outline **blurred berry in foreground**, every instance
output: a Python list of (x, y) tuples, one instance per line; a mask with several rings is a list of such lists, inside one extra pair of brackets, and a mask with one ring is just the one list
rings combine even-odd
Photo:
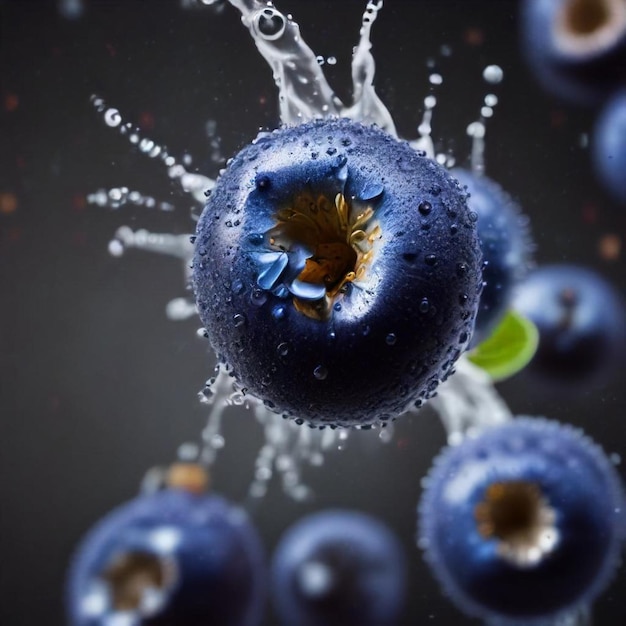
[(404, 603), (405, 589), (405, 561), (401, 546), (388, 529), (375, 519), (360, 513), (345, 511), (326, 511), (309, 516), (290, 528), (282, 539), (273, 558), (272, 581), (274, 604), (283, 625), (291, 626), (394, 626)]
[(193, 466), (174, 466), (172, 486), (153, 494), (140, 496), (113, 511), (92, 529), (79, 547), (71, 568), (68, 589), (68, 607), (71, 626), (109, 626), (116, 623), (131, 626), (206, 626), (213, 623), (222, 626), (254, 626), (260, 623), (263, 610), (263, 553), (259, 538), (244, 512), (220, 497), (200, 492), (202, 480), (198, 481), (199, 468)]
[(578, 430), (543, 419), (516, 418), (504, 425), (488, 429), (475, 439), (467, 439), (457, 447), (447, 449), (437, 458), (429, 475), (419, 508), (420, 540), (426, 559), (445, 592), (462, 612), (501, 624), (536, 625), (583, 608), (593, 601), (609, 582), (617, 566), (624, 533), (623, 492), (614, 468), (599, 447)]

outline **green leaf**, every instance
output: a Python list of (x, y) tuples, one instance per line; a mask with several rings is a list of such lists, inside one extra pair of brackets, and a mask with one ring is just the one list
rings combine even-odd
[(513, 311), (509, 310), (500, 323), (489, 337), (468, 353), (469, 361), (486, 371), (493, 380), (497, 382), (510, 377), (522, 370), (532, 359), (537, 349), (539, 339), (538, 330), (532, 321)]

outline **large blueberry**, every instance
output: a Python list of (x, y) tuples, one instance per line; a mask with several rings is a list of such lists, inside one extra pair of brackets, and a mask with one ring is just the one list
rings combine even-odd
[(621, 90), (611, 97), (601, 111), (595, 125), (592, 138), (592, 149), (593, 163), (597, 174), (606, 189), (618, 200), (626, 204), (626, 90)]
[(442, 167), (375, 127), (368, 127), (343, 119), (328, 119), (263, 134), (231, 160), (212, 193), (197, 228), (193, 280), (199, 312), (217, 354), (230, 365), (241, 385), (276, 411), (319, 425), (363, 425), (394, 418), (413, 402), (429, 397), (467, 346), (472, 333), (481, 285), (481, 255), (476, 232), (476, 215), (468, 211), (463, 189)]
[(614, 468), (599, 447), (574, 428), (541, 419), (517, 418), (506, 424), (488, 430), (478, 437), (446, 450), (434, 463), (419, 507), (420, 539), (427, 560), (447, 595), (465, 613), (501, 624), (523, 625), (557, 623), (549, 620), (591, 602), (605, 587), (618, 565), (624, 530), (624, 507), (623, 492)]
[(581, 104), (596, 104), (626, 78), (626, 6), (622, 0), (525, 0), (520, 3), (522, 46), (531, 67), (546, 90), (564, 99)]
[(477, 223), (483, 261), (483, 276), (484, 286), (481, 296), (474, 334), (473, 343), (477, 344), (489, 335), (509, 307), (513, 288), (526, 273), (533, 244), (529, 232), (528, 219), (522, 215), (518, 206), (506, 192), (497, 183), (485, 176), (476, 174), (464, 169), (455, 169), (451, 172), (469, 192), (468, 207), (478, 215)]
[(213, 623), (222, 626), (253, 626), (261, 622), (263, 595), (263, 556), (259, 538), (243, 511), (217, 496), (192, 493), (186, 490), (171, 488), (157, 493), (138, 497), (109, 514), (85, 538), (78, 550), (71, 568), (68, 589), (69, 622), (74, 626), (107, 626), (116, 623), (132, 626), (206, 626)]
[(346, 511), (326, 511), (306, 517), (288, 530), (281, 540), (273, 558), (272, 575), (273, 598), (278, 615), (285, 626), (394, 626), (404, 603), (406, 567), (403, 551), (398, 541), (385, 526), (375, 519), (361, 513)]
[(603, 384), (619, 365), (624, 363), (624, 355), (626, 348), (626, 310), (622, 299), (615, 289), (596, 273), (581, 267), (565, 265), (554, 265), (540, 268), (531, 273), (519, 286), (515, 294), (514, 308), (535, 323), (539, 332), (539, 345), (536, 353), (526, 370), (527, 375), (534, 376), (538, 383), (556, 390), (588, 389), (596, 385)]

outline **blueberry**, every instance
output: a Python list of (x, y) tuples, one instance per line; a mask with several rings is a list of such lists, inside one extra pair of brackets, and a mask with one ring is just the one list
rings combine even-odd
[(521, 3), (521, 23), (522, 45), (530, 66), (546, 90), (566, 100), (580, 104), (596, 104), (626, 78), (626, 7), (622, 0), (526, 0)]
[(153, 494), (140, 496), (110, 513), (90, 531), (78, 549), (71, 568), (68, 587), (68, 610), (72, 626), (106, 626), (123, 622), (129, 626), (205, 626), (210, 623), (225, 626), (252, 626), (261, 622), (264, 591), (261, 583), (263, 575), (263, 556), (260, 541), (243, 511), (218, 496), (194, 493), (190, 489), (170, 488)]
[(536, 324), (539, 332), (539, 345), (536, 355), (525, 371), (543, 385), (558, 390), (586, 389), (604, 383), (608, 377), (623, 360), (626, 347), (626, 312), (623, 301), (613, 287), (592, 271), (580, 267), (564, 265), (554, 265), (540, 268), (530, 274), (517, 290), (513, 307)]
[[(462, 188), (442, 167), (375, 127), (367, 127), (345, 119), (327, 119), (265, 133), (235, 156), (216, 184), (198, 225), (193, 280), (199, 313), (218, 355), (230, 366), (242, 385), (276, 411), (319, 425), (369, 425), (384, 415), (395, 417), (416, 399), (431, 396), (442, 374), (441, 366), (465, 346), (472, 332), (481, 282), (480, 248)], [(245, 287), (236, 293), (231, 288), (234, 282)], [(460, 293), (469, 296), (461, 305)], [(286, 343), (289, 351), (278, 349)]]
[(404, 603), (405, 587), (405, 563), (403, 551), (397, 540), (385, 526), (375, 519), (360, 513), (345, 511), (326, 511), (306, 517), (286, 532), (275, 552), (272, 569), (272, 584), (275, 607), (284, 626), (389, 626), (395, 623)]
[(464, 613), (503, 624), (545, 624), (545, 620), (588, 604), (604, 589), (619, 563), (619, 554), (624, 533), (623, 492), (614, 468), (598, 446), (576, 429), (543, 419), (517, 418), (507, 424), (489, 429), (475, 439), (467, 439), (457, 447), (447, 449), (434, 463), (419, 507), (420, 543), (425, 548), (425, 557), (446, 594)]
[(503, 316), (510, 304), (513, 288), (526, 273), (533, 245), (530, 236), (527, 218), (521, 214), (519, 207), (499, 185), (487, 177), (462, 169), (455, 169), (451, 172), (469, 192), (468, 207), (478, 215), (477, 225), (483, 260), (483, 276), (484, 286), (481, 296), (474, 334), (473, 343), (477, 344), (488, 336)]
[(597, 174), (604, 187), (619, 201), (626, 203), (626, 90), (621, 90), (612, 96), (603, 108), (596, 122), (592, 138), (592, 151), (593, 163)]

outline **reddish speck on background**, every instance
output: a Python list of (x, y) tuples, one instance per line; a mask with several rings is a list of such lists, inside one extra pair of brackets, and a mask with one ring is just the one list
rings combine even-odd
[(605, 260), (610, 261), (614, 261), (618, 260), (621, 254), (622, 243), (620, 235), (615, 234), (607, 234), (600, 238), (598, 245), (598, 250), (601, 257)]
[(568, 118), (566, 112), (561, 109), (553, 109), (550, 114), (550, 123), (553, 128), (559, 128), (563, 127), (566, 123)]
[(0, 192), (0, 214), (4, 215), (8, 215), (16, 212), (18, 205), (18, 200), (16, 195), (10, 192)]
[(405, 450), (409, 448), (410, 444), (410, 440), (407, 438), (399, 438), (396, 445), (399, 450)]
[(471, 46), (481, 46), (484, 42), (484, 33), (481, 29), (474, 27), (470, 27), (465, 31), (464, 35), (464, 39), (465, 43)]
[(108, 42), (105, 46), (108, 52), (110, 57), (115, 57), (117, 52), (115, 47), (113, 44), (109, 43)]
[(153, 113), (148, 111), (144, 111), (140, 113), (138, 123), (140, 128), (145, 131), (153, 130), (155, 126), (155, 119)]
[(582, 220), (587, 224), (592, 224), (597, 222), (597, 207), (591, 204), (585, 204), (582, 209)]
[(76, 213), (81, 213), (86, 207), (86, 199), (84, 194), (77, 193), (73, 195), (72, 200), (71, 207), (72, 205), (72, 211)]
[(19, 103), (19, 98), (17, 94), (13, 93), (7, 93), (4, 97), (4, 107), (7, 112), (13, 112), (18, 109)]
[(87, 242), (87, 234), (83, 231), (75, 231), (72, 236), (72, 244), (76, 247), (82, 247), (86, 246)]

